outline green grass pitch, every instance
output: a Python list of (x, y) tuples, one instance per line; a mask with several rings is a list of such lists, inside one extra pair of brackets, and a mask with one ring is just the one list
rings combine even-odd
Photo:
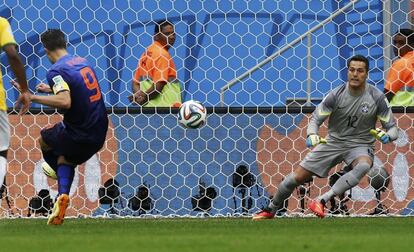
[(281, 218), (270, 220), (254, 222), (247, 218), (237, 219), (233, 218), (175, 219), (67, 219), (62, 226), (46, 226), (46, 219), (0, 219), (0, 251), (4, 252), (29, 251), (54, 251), (58, 252), (67, 251), (73, 252), (84, 251), (92, 252), (97, 251), (173, 251), (182, 252), (189, 251), (193, 252), (212, 251), (252, 251), (256, 252), (275, 251), (333, 251), (338, 252), (373, 251), (377, 252), (382, 251), (413, 251), (414, 243), (414, 218), (327, 218), (323, 219), (309, 218)]

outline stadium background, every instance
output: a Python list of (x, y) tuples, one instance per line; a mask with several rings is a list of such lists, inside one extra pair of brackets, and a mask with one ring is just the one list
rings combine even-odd
[[(177, 42), (171, 50), (184, 91), (182, 98), (199, 100), (209, 107), (220, 105), (220, 88), (311, 28), (345, 5), (349, 1), (187, 1), (165, 1), (161, 4), (157, 1), (74, 1), (16, 1), (6, 0), (0, 10), (0, 15), (8, 18), (26, 61), (29, 84), (33, 91), (36, 84), (42, 81), (50, 65), (39, 42), (39, 34), (48, 28), (60, 28), (68, 35), (70, 52), (86, 57), (96, 68), (106, 103), (109, 108), (135, 108), (127, 100), (130, 90), (131, 79), (141, 53), (152, 41), (154, 20), (167, 18), (176, 24)], [(265, 205), (266, 199), (283, 176), (289, 173), (305, 154), (304, 135), (308, 115), (302, 114), (247, 113), (212, 113), (208, 118), (208, 125), (201, 130), (189, 131), (178, 127), (175, 114), (124, 113), (111, 115), (112, 129), (104, 154), (79, 170), (77, 185), (71, 190), (76, 199), (71, 213), (103, 214), (106, 206), (97, 207), (97, 190), (105, 180), (113, 176), (120, 182), (123, 201), (116, 206), (122, 215), (134, 214), (126, 205), (127, 200), (134, 195), (137, 187), (145, 183), (150, 186), (151, 195), (155, 202), (153, 213), (164, 215), (194, 215), (190, 198), (198, 193), (200, 182), (219, 190), (211, 214), (231, 215), (239, 210), (240, 200), (230, 181), (237, 165), (246, 164), (259, 181), (250, 193), (254, 201), (250, 213)], [(384, 60), (383, 1), (359, 1), (353, 9), (337, 17), (312, 35), (311, 98), (319, 98), (346, 79), (346, 59), (355, 54), (367, 55), (371, 63), (370, 82), (382, 90), (384, 75)], [(224, 93), (225, 106), (285, 106), (287, 97), (306, 98), (306, 39)], [(26, 116), (22, 121), (11, 114), (12, 125), (16, 125), (12, 145), (13, 154), (8, 181), (14, 182), (10, 190), (11, 197), (15, 199), (15, 207), (24, 214), (28, 202), (42, 187), (56, 187), (39, 174), (40, 152), (35, 142), (40, 128), (60, 118), (42, 115)], [(391, 191), (387, 194), (393, 213), (399, 213), (413, 197), (410, 187), (409, 164), (413, 163), (410, 140), (413, 136), (411, 114), (401, 114), (400, 126), (405, 128), (405, 139), (396, 150), (378, 146), (381, 150), (378, 156), (392, 175)], [(354, 209), (367, 214), (373, 207), (373, 191), (364, 183), (357, 190)], [(391, 6), (395, 15), (391, 31), (404, 25), (401, 6)], [(18, 93), (9, 86), (9, 76), (4, 76), (9, 106), (12, 106)], [(316, 181), (314, 195), (325, 188), (326, 181)], [(297, 204), (289, 205), (298, 211)], [(2, 65), (8, 66), (3, 56)], [(408, 208), (404, 213), (412, 213)]]
[[(30, 85), (32, 89), (42, 79), (50, 65), (41, 47), (39, 34), (48, 28), (61, 28), (68, 36), (70, 46), (69, 51), (84, 56), (97, 66), (97, 71), (108, 106), (131, 106), (127, 98), (130, 92), (131, 78), (143, 51), (151, 43), (154, 27), (152, 21), (167, 18), (176, 24), (176, 43), (171, 50), (184, 90), (184, 100), (195, 99), (204, 102), (207, 107), (220, 105), (220, 88), (232, 79), (242, 74), (284, 45), (292, 41), (331, 15), (335, 11), (345, 5), (350, 1), (263, 1), (218, 1), (163, 1), (163, 5), (156, 1), (122, 1), (118, 2), (106, 1), (60, 1), (6, 1), (1, 11), (2, 16), (9, 17), (17, 40), (29, 66)], [(346, 60), (351, 56), (358, 53), (368, 56), (371, 64), (370, 81), (381, 89), (383, 85), (383, 50), (382, 1), (360, 1), (353, 11), (340, 15), (322, 29), (314, 34), (312, 50), (312, 97), (321, 97), (346, 78)], [(291, 49), (255, 73), (241, 85), (235, 85), (233, 89), (225, 94), (225, 104), (231, 106), (272, 106), (283, 105), (288, 97), (305, 97), (306, 59), (306, 41)], [(14, 100), (16, 93), (10, 90), (8, 94), (10, 104)]]

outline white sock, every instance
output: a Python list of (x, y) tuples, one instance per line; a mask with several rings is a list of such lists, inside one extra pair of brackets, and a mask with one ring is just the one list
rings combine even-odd
[[(7, 170), (7, 162), (6, 158), (5, 158), (2, 156), (0, 156), (0, 187), (2, 187)], [(2, 201), (0, 198), (0, 207), (1, 209), (1, 205)]]
[(5, 158), (2, 156), (0, 156), (0, 188), (3, 185), (4, 179), (7, 172), (7, 162), (6, 158)]

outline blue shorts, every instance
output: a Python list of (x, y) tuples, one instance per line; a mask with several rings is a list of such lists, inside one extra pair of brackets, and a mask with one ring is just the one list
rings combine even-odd
[(68, 134), (63, 123), (61, 122), (56, 124), (52, 127), (41, 130), (41, 136), (44, 142), (52, 149), (53, 153), (57, 156), (64, 156), (67, 161), (74, 164), (78, 165), (83, 163), (90, 159), (91, 157), (101, 149), (105, 141), (104, 137), (100, 143), (76, 142), (73, 137)]

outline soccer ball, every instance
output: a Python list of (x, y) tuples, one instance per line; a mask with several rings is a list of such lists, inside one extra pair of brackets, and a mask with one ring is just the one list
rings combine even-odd
[(191, 128), (193, 129), (202, 127), (205, 124), (206, 120), (206, 116), (207, 112), (206, 109), (202, 103), (198, 101), (192, 100), (190, 100), (185, 102), (181, 105), (179, 109), (178, 120), (181, 125), (187, 128)]

